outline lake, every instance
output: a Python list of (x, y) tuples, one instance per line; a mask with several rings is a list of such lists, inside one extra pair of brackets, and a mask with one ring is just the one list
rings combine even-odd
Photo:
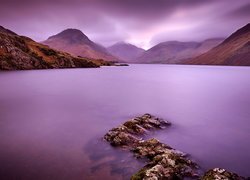
[(37, 180), (100, 179), (126, 179), (143, 166), (144, 162), (135, 160), (131, 153), (112, 148), (108, 143), (102, 141), (103, 135), (110, 129), (133, 117), (148, 113), (164, 118), (172, 123), (171, 127), (157, 132), (153, 132), (149, 136), (155, 137), (174, 148), (187, 153), (205, 170), (216, 167), (221, 167), (238, 173), (244, 176), (250, 176), (250, 67), (194, 66), (170, 65), (131, 65), (127, 67), (105, 67), (94, 69), (77, 69), (43, 70), (0, 72), (0, 180)]

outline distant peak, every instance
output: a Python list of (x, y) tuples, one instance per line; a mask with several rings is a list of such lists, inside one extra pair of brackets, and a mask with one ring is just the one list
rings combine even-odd
[(69, 29), (64, 30), (60, 33), (58, 34), (79, 34), (84, 35), (84, 34), (81, 30), (72, 28), (67, 28)]
[(48, 38), (49, 39), (57, 38), (61, 38), (67, 40), (71, 43), (79, 43), (83, 41), (86, 42), (86, 41), (90, 41), (88, 37), (80, 30), (71, 28), (64, 30), (61, 32), (55, 35)]
[(124, 41), (120, 41), (114, 44), (115, 45), (129, 45), (129, 43), (127, 43)]
[(111, 47), (114, 46), (112, 47), (121, 46), (133, 47), (140, 48), (135, 45), (128, 43), (124, 41), (120, 41), (118, 42), (111, 46)]
[(120, 48), (135, 49), (140, 49), (142, 51), (146, 51), (144, 49), (133, 44), (128, 43), (124, 41), (120, 41), (114, 44), (107, 48), (117, 48), (115, 49)]

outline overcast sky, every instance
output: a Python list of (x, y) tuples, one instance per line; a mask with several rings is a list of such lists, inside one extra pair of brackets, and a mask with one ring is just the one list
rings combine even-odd
[(19, 34), (31, 37), (37, 41), (42, 41), (55, 34), (67, 28), (76, 28), (81, 30), (92, 40), (105, 46), (111, 45), (119, 41), (125, 41), (136, 45), (146, 49), (160, 42), (172, 40), (185, 41), (200, 41), (208, 38), (219, 37), (225, 37), (229, 35), (234, 31), (248, 23), (250, 19), (250, 5), (249, 0), (38, 0), (1, 0), (0, 11), (0, 25), (1, 25)]

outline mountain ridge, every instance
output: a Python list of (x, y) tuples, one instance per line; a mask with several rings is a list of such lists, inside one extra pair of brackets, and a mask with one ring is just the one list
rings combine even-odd
[(141, 56), (137, 58), (137, 63), (158, 63), (175, 64), (180, 63), (185, 60), (192, 58), (201, 54), (207, 51), (216, 46), (225, 39), (223, 38), (211, 38), (205, 40), (201, 42), (191, 41), (187, 42), (177, 41), (170, 41), (162, 42), (152, 47), (146, 51)]

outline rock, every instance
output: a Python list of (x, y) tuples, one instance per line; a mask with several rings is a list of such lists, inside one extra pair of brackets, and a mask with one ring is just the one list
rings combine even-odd
[(132, 147), (139, 142), (140, 138), (138, 138), (138, 135), (142, 135), (153, 129), (161, 129), (165, 127), (170, 125), (170, 122), (165, 121), (161, 119), (155, 117), (149, 114), (144, 114), (144, 115), (127, 121), (123, 124), (119, 126), (116, 128), (111, 129), (104, 137), (104, 139), (111, 143), (111, 144), (115, 146), (128, 145)]
[(149, 163), (145, 166), (138, 172), (131, 177), (131, 179), (149, 179), (147, 180), (166, 178), (182, 178), (186, 177), (193, 178), (197, 178), (197, 172), (198, 166), (193, 162), (187, 158), (185, 154), (176, 150), (154, 138), (146, 140), (141, 139), (140, 135), (141, 136), (152, 130), (161, 129), (165, 127), (170, 125), (170, 122), (164, 120), (151, 115), (152, 114), (146, 114), (132, 119), (127, 121), (123, 124), (117, 127), (110, 130), (104, 137), (111, 145), (119, 147), (124, 147), (132, 152), (136, 158), (141, 158), (148, 159)]
[(146, 159), (148, 163), (141, 169), (130, 178), (133, 180), (147, 180), (184, 179), (221, 180), (241, 180), (246, 179), (234, 173), (227, 171), (224, 169), (217, 168), (210, 170), (201, 178), (201, 172), (197, 164), (188, 158), (186, 154), (180, 151), (176, 150), (154, 138), (145, 140), (140, 137), (152, 130), (162, 129), (170, 125), (170, 122), (164, 120), (151, 115), (152, 114), (144, 114), (143, 116), (137, 117), (127, 121), (121, 125), (116, 128), (111, 129), (104, 137), (104, 139), (114, 146), (124, 148), (125, 150), (129, 150), (133, 153), (134, 157), (142, 159)]
[(146, 131), (146, 129), (139, 124), (138, 121), (134, 120), (131, 120), (126, 122), (123, 124), (126, 128), (127, 127), (128, 132), (129, 132), (133, 134), (144, 134)]
[(138, 135), (142, 135), (153, 129), (160, 129), (170, 125), (170, 123), (161, 119), (155, 117), (149, 114), (144, 114), (144, 115), (127, 121), (123, 124), (119, 126), (116, 128), (111, 129), (104, 137), (104, 139), (111, 143), (112, 145), (117, 146), (122, 146), (126, 145), (132, 147), (139, 142), (140, 138), (138, 138)]
[(117, 146), (127, 146), (129, 145), (134, 146), (132, 145), (136, 143), (139, 142), (139, 139), (136, 137), (128, 133), (121, 131), (109, 131), (105, 136), (104, 138), (112, 144), (110, 145)]
[(152, 158), (157, 155), (159, 154), (163, 154), (165, 151), (169, 151), (173, 149), (172, 148), (164, 144), (159, 142), (158, 140), (153, 138), (153, 139), (139, 141), (136, 147), (134, 149), (133, 147), (133, 152), (134, 152), (136, 157), (141, 158), (143, 157)]
[(213, 169), (212, 169), (206, 172), (202, 178), (200, 179), (203, 180), (243, 180), (248, 179), (243, 177), (242, 177), (236, 174), (237, 173), (230, 172), (224, 169), (220, 168), (215, 168)]
[(116, 63), (115, 66), (130, 66), (128, 64), (122, 63)]
[(198, 166), (184, 155), (184, 153), (181, 153), (166, 145), (160, 142), (156, 139), (149, 139), (151, 140), (144, 141), (140, 141), (139, 144), (134, 150), (135, 155), (140, 158), (147, 157), (150, 161), (144, 168), (134, 175), (131, 179), (137, 179), (133, 177), (137, 177), (138, 179), (138, 173), (140, 174), (141, 179), (151, 179), (153, 178), (160, 179), (164, 177), (169, 179), (174, 178), (179, 178), (181, 179), (185, 177), (193, 178), (197, 178), (198, 176), (198, 171), (197, 173)]

